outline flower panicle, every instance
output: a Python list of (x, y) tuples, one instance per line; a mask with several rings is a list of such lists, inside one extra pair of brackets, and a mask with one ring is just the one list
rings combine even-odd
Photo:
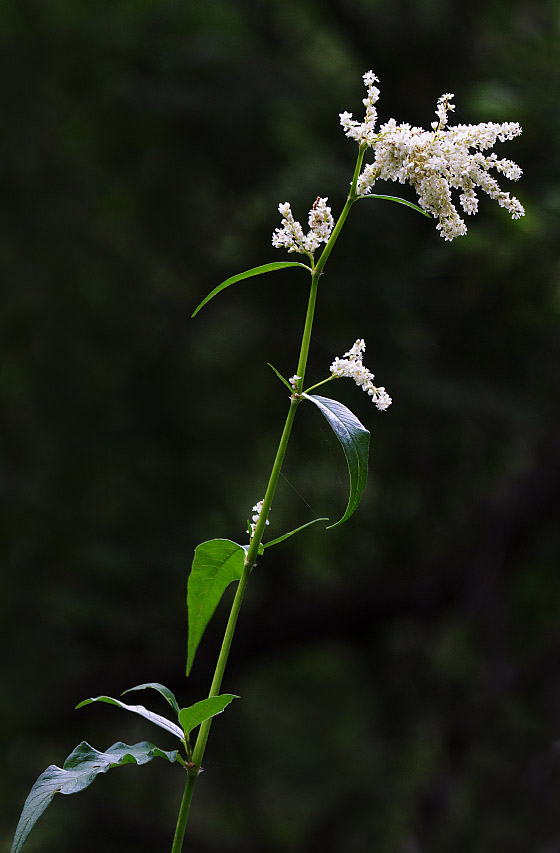
[(340, 378), (345, 377), (350, 378), (369, 395), (379, 411), (386, 411), (393, 401), (383, 386), (377, 386), (373, 385), (374, 375), (364, 365), (362, 361), (366, 346), (364, 339), (358, 339), (342, 358), (336, 357), (330, 367), (330, 371), (333, 378)]
[(280, 203), (278, 209), (282, 217), (281, 228), (276, 228), (272, 237), (272, 245), (276, 248), (286, 248), (289, 253), (295, 252), (307, 255), (311, 257), (322, 242), (327, 243), (334, 226), (334, 220), (331, 213), (331, 209), (327, 204), (328, 198), (317, 197), (308, 214), (309, 232), (305, 234), (299, 221), (294, 219), (289, 202)]
[(447, 115), (455, 109), (452, 92), (439, 96), (435, 112), (438, 120), (433, 121), (429, 130), (397, 122), (393, 117), (376, 129), (377, 114), (374, 106), (379, 97), (379, 90), (374, 83), (379, 81), (372, 71), (362, 76), (368, 93), (363, 102), (366, 108), (363, 122), (355, 121), (349, 112), (340, 113), (340, 122), (346, 135), (373, 152), (373, 162), (366, 164), (358, 179), (357, 188), (358, 196), (367, 196), (379, 179), (412, 184), (418, 195), (420, 206), (438, 220), (436, 228), (444, 239), (449, 241), (467, 232), (466, 224), (459, 214), (452, 198), (452, 190), (459, 190), (459, 201), (465, 213), (473, 215), (478, 209), (477, 189), (481, 189), (516, 219), (524, 215), (524, 208), (517, 198), (502, 190), (490, 171), (494, 170), (511, 180), (518, 180), (522, 174), (520, 167), (511, 160), (498, 158), (497, 154), (482, 154), (497, 143), (512, 140), (523, 132), (518, 122), (487, 122), (474, 125), (458, 124), (450, 127)]

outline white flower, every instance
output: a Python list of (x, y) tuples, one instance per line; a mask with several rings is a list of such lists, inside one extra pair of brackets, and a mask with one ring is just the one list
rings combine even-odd
[(518, 180), (523, 173), (518, 165), (507, 159), (499, 159), (495, 152), (486, 156), (483, 152), (494, 146), (497, 141), (503, 142), (519, 136), (522, 131), (518, 123), (512, 122), (448, 126), (448, 113), (456, 109), (452, 103), (453, 93), (445, 93), (438, 100), (436, 110), (437, 121), (432, 122), (430, 131), (390, 119), (375, 132), (376, 115), (374, 106), (380, 93), (374, 85), (375, 76), (369, 71), (363, 78), (369, 95), (364, 101), (366, 112), (363, 124), (353, 120), (349, 112), (342, 113), (339, 118), (346, 134), (361, 145), (372, 149), (374, 160), (364, 167), (357, 183), (358, 196), (368, 195), (378, 179), (412, 184), (418, 194), (420, 206), (438, 220), (437, 228), (444, 239), (451, 240), (467, 231), (466, 224), (459, 214), (452, 199), (451, 190), (459, 190), (460, 203), (465, 212), (472, 215), (478, 211), (477, 187), (485, 192), (516, 219), (524, 215), (524, 209), (519, 200), (501, 189), (496, 180), (489, 173), (492, 169), (511, 180)]
[(384, 411), (392, 404), (392, 399), (387, 393), (384, 387), (376, 387), (373, 383), (374, 375), (362, 364), (362, 358), (366, 345), (364, 339), (358, 339), (350, 349), (345, 353), (343, 358), (336, 357), (330, 368), (333, 378), (347, 377), (353, 379), (355, 383), (372, 397), (372, 401), (380, 411)]
[(281, 203), (278, 209), (282, 216), (282, 227), (275, 229), (272, 238), (272, 245), (277, 248), (286, 248), (288, 252), (295, 252), (312, 255), (321, 242), (327, 243), (333, 228), (334, 223), (330, 207), (326, 204), (328, 198), (317, 197), (308, 215), (309, 229), (308, 235), (304, 235), (303, 229), (300, 223), (294, 219), (289, 202)]
[[(263, 499), (254, 505), (252, 509), (253, 514), (252, 516), (252, 520), (250, 524), (250, 528), (249, 532), (251, 537), (253, 537), (255, 532), (256, 527), (259, 520), (263, 505)], [(267, 519), (265, 523), (267, 525), (269, 525), (269, 520)]]
[(293, 390), (297, 392), (298, 386), (298, 382), (303, 378), (297, 375), (293, 375), (289, 380), (290, 385), (291, 385)]
[(379, 97), (380, 91), (374, 84), (379, 81), (375, 74), (370, 71), (363, 75), (363, 80), (367, 90), (367, 96), (363, 101), (366, 111), (363, 123), (357, 121), (352, 119), (352, 113), (344, 112), (340, 114), (340, 122), (344, 129), (347, 136), (356, 140), (360, 145), (365, 144), (371, 145), (376, 139), (375, 125), (377, 120), (377, 112), (375, 105)]

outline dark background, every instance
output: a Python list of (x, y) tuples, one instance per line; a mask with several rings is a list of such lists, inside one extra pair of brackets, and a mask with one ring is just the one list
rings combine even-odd
[[(0, 5), (1, 76), (0, 385), (2, 416), (3, 639), (1, 840), (6, 851), (28, 789), (46, 765), (61, 762), (82, 738), (99, 748), (146, 738), (173, 749), (172, 737), (108, 705), (72, 710), (80, 699), (159, 679), (187, 705), (205, 696), (225, 619), (223, 607), (204, 637), (189, 684), (185, 682), (187, 573), (195, 544), (212, 536), (244, 541), (244, 520), (262, 493), (288, 401), (266, 361), (288, 375), (294, 373), (308, 285), (305, 275), (289, 270), (241, 283), (189, 320), (193, 308), (216, 283), (237, 272), (271, 260), (293, 259), (269, 245), (279, 202), (289, 200), (301, 220), (319, 193), (340, 211), (358, 150), (337, 125), (339, 111), (362, 115), (362, 74), (371, 68), (381, 77), (380, 116), (428, 126), (441, 92), (456, 93), (456, 122), (519, 120), (525, 135), (498, 150), (523, 166), (522, 183), (501, 182), (525, 203), (528, 216), (517, 222), (486, 198), (466, 237), (445, 244), (429, 221), (400, 206), (373, 202), (354, 208), (322, 281), (308, 377), (317, 382), (358, 336), (368, 341), (366, 362), (395, 400), (383, 415), (348, 381), (331, 389), (372, 431), (371, 477), (362, 504), (349, 524), (325, 533), (318, 525), (266, 554), (251, 580), (223, 689), (242, 695), (215, 724), (193, 803), (190, 853), (339, 853), (558, 853), (560, 849), (560, 592), (555, 495), (558, 485), (559, 139), (559, 16), (556, 2), (382, 0), (110, 0), (9, 0)], [(57, 797), (27, 843), (32, 851), (168, 851), (184, 782), (181, 768), (157, 763), (113, 771), (75, 798)], [(345, 461), (318, 412), (302, 406), (271, 518), (271, 538), (318, 515), (341, 515), (346, 501)], [(162, 699), (137, 695), (163, 713)], [(410, 188), (386, 187), (414, 199)]]

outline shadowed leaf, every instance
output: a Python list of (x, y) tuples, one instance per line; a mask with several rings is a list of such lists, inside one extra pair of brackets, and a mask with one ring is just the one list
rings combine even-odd
[(130, 712), (137, 714), (174, 735), (183, 741), (183, 730), (173, 722), (162, 716), (151, 711), (140, 705), (128, 705), (116, 699), (106, 696), (99, 696), (87, 699), (79, 703), (76, 707), (76, 710), (94, 702), (101, 702), (114, 705)]
[(370, 433), (347, 407), (337, 401), (319, 396), (303, 394), (304, 398), (314, 403), (326, 418), (339, 441), (346, 457), (350, 479), (350, 491), (348, 503), (345, 513), (339, 521), (329, 527), (329, 529), (343, 523), (353, 514), (359, 503), (367, 480), (369, 445)]
[(55, 765), (49, 766), (39, 777), (33, 786), (24, 804), (11, 849), (11, 853), (19, 853), (37, 820), (41, 816), (57, 793), (66, 794), (76, 793), (88, 787), (100, 773), (105, 773), (112, 768), (132, 763), (142, 765), (157, 757), (163, 758), (171, 762), (179, 761), (184, 766), (184, 762), (176, 750), (166, 752), (148, 742), (141, 742), (130, 746), (120, 742), (114, 744), (104, 752), (99, 752), (84, 741), (77, 746), (68, 757), (61, 768)]
[(123, 691), (121, 695), (125, 695), (130, 692), (150, 688), (157, 690), (167, 701), (178, 715), (179, 711), (179, 707), (175, 696), (173, 692), (160, 683), (154, 682), (149, 683), (145, 683)]

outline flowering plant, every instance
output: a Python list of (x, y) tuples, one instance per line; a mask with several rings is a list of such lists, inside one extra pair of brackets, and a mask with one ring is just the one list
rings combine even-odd
[[(224, 289), (244, 279), (285, 268), (301, 268), (310, 275), (310, 291), (296, 371), (288, 380), (272, 368), (289, 392), (289, 407), (263, 499), (256, 502), (247, 524), (248, 544), (239, 544), (228, 539), (209, 539), (196, 547), (188, 583), (187, 604), (189, 618), (187, 668), (189, 676), (197, 648), (226, 588), (234, 582), (237, 586), (208, 697), (182, 708), (173, 693), (159, 682), (143, 683), (124, 692), (152, 689), (160, 693), (172, 710), (171, 719), (139, 705), (131, 705), (105, 695), (84, 700), (77, 707), (101, 701), (139, 715), (177, 738), (178, 748), (168, 752), (146, 741), (132, 745), (117, 742), (102, 753), (84, 741), (68, 756), (62, 768), (52, 765), (40, 775), (25, 802), (12, 847), (12, 853), (20, 852), (33, 826), (57, 793), (71, 794), (88, 787), (98, 774), (128, 763), (144, 764), (156, 757), (181, 765), (187, 776), (172, 846), (172, 853), (182, 850), (193, 790), (200, 771), (213, 717), (222, 712), (237, 696), (220, 691), (245, 588), (259, 555), (307, 527), (308, 523), (266, 542), (265, 531), (297, 410), (302, 403), (312, 403), (326, 419), (340, 443), (349, 471), (349, 499), (342, 517), (330, 527), (344, 523), (357, 508), (367, 481), (369, 432), (347, 407), (336, 400), (310, 393), (333, 380), (350, 378), (370, 396), (378, 411), (386, 411), (393, 401), (384, 387), (374, 385), (374, 375), (363, 363), (366, 342), (359, 338), (342, 357), (334, 357), (328, 376), (306, 389), (304, 385), (319, 282), (325, 266), (351, 208), (358, 200), (375, 198), (399, 202), (437, 221), (436, 228), (448, 242), (466, 233), (466, 226), (453, 201), (453, 191), (459, 191), (459, 201), (466, 214), (475, 214), (478, 208), (477, 187), (494, 199), (516, 219), (525, 213), (519, 201), (501, 189), (491, 170), (517, 181), (522, 172), (514, 162), (485, 153), (497, 143), (518, 137), (522, 130), (516, 122), (449, 126), (448, 114), (453, 111), (452, 94), (443, 94), (437, 103), (436, 118), (428, 130), (390, 120), (377, 129), (378, 78), (370, 71), (363, 76), (366, 91), (364, 120), (359, 122), (347, 111), (339, 116), (345, 134), (358, 143), (358, 155), (346, 203), (335, 223), (327, 198), (317, 197), (308, 214), (308, 233), (294, 217), (289, 202), (280, 203), (281, 224), (273, 233), (272, 246), (306, 256), (308, 263), (285, 261), (268, 263), (229, 278), (210, 292), (200, 304), (192, 316)], [(410, 184), (417, 192), (418, 204), (402, 198), (371, 193), (378, 180)], [(198, 729), (197, 738), (191, 742), (193, 730)], [(324, 245), (317, 261), (314, 254)], [(308, 524), (329, 520), (321, 517)], [(371, 162), (363, 163), (371, 151)]]

